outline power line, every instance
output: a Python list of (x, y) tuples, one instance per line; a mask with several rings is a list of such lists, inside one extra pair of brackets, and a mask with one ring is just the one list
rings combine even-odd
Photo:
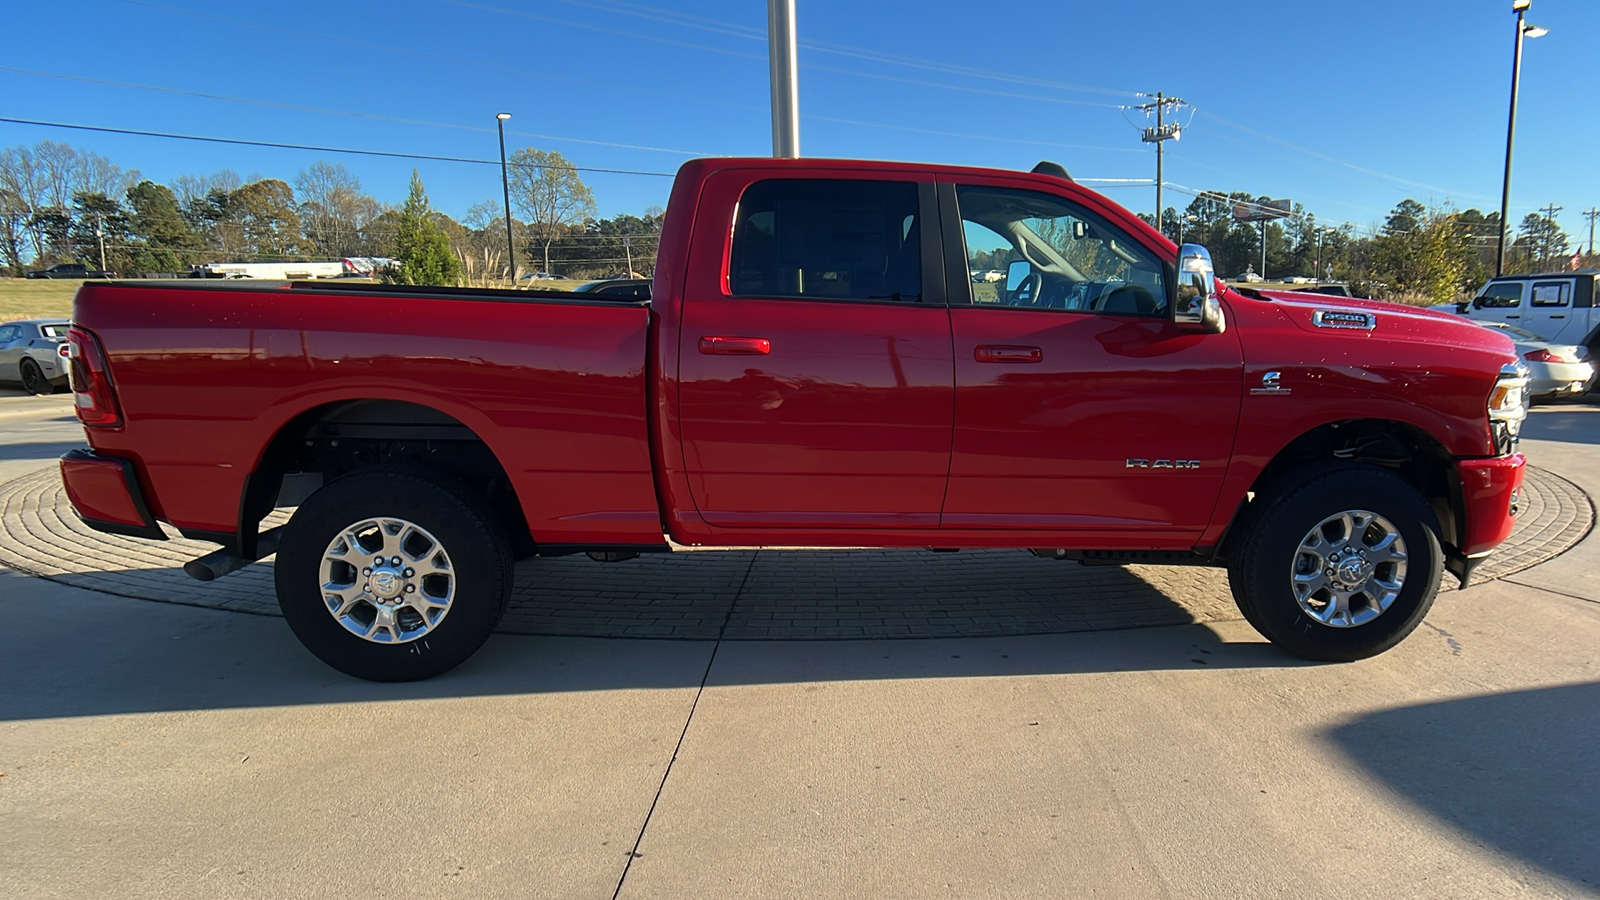
[[(462, 163), (499, 166), (499, 161), (483, 159), (348, 148), (343, 148), (168, 133), (1, 117), (0, 122), (54, 128), (225, 144), (379, 157)], [(573, 166), (556, 166), (513, 162), (508, 164), (512, 168), (553, 169), (598, 173), (648, 176), (672, 178), (674, 173)]]
[[(48, 78), (236, 103), (299, 111), (467, 131), (492, 133), (496, 130), (485, 127), (407, 118), (372, 113), (307, 106), (274, 101), (237, 97), (169, 87), (117, 81), (4, 66), (0, 66), (0, 71)], [(715, 155), (704, 151), (694, 151), (526, 132), (510, 131), (514, 135), (543, 139), (692, 156)]]

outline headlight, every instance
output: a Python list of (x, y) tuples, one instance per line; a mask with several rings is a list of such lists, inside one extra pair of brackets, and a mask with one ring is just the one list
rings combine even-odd
[(1501, 433), (1505, 436), (1507, 444), (1516, 439), (1528, 411), (1528, 368), (1520, 362), (1504, 364), (1487, 401), (1487, 414), (1495, 435), (1497, 446), (1501, 443)]

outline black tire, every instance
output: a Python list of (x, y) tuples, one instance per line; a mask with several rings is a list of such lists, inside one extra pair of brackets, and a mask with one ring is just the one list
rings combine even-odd
[[(414, 467), (374, 467), (336, 480), (308, 497), (289, 522), (277, 552), (275, 580), (280, 607), (291, 628), (308, 650), (333, 668), (362, 679), (389, 682), (425, 679), (446, 671), (466, 660), (486, 641), (509, 601), (512, 582), (512, 554), (505, 531), (487, 503), (451, 477)], [(372, 640), (351, 631), (384, 614), (373, 583), (344, 589), (363, 598), (344, 608), (351, 611), (341, 620), (329, 607), (339, 596), (324, 592), (324, 557), (344, 531), (382, 518), (414, 525), (418, 532), (399, 532), (396, 541), (412, 533), (415, 542), (398, 550), (437, 563), (441, 560), (426, 543), (431, 538), (448, 558), (448, 574), (412, 576), (411, 558), (406, 558), (403, 573), (386, 572), (385, 588), (403, 582), (405, 591), (386, 603), (396, 604), (431, 593), (452, 592), (446, 610), (431, 624), (415, 608), (394, 606), (394, 626), (372, 625)], [(355, 565), (330, 562), (330, 578), (362, 580), (373, 551), (357, 545), (350, 552)]]
[[(1436, 520), (1428, 504), (1411, 485), (1389, 470), (1356, 463), (1337, 463), (1294, 472), (1261, 492), (1240, 521), (1241, 533), (1229, 564), (1229, 585), (1242, 615), (1266, 638), (1292, 655), (1315, 661), (1352, 661), (1375, 656), (1395, 646), (1417, 627), (1431, 607), (1441, 582), (1443, 557)], [(1388, 592), (1356, 593), (1349, 624), (1325, 625), (1304, 608), (1292, 580), (1316, 555), (1301, 549), (1314, 530), (1346, 511), (1360, 511), (1377, 515), (1366, 535), (1376, 539), (1389, 525), (1405, 546), (1405, 572), (1400, 576), (1395, 562), (1381, 564), (1371, 573), (1399, 586), (1388, 606), (1381, 608), (1370, 599)], [(1308, 607), (1329, 610), (1318, 600), (1331, 594), (1311, 591), (1306, 602)], [(1305, 577), (1317, 578), (1314, 565)], [(1328, 525), (1337, 536), (1340, 525)], [(1370, 620), (1355, 622), (1375, 611)]]
[(38, 363), (31, 359), (25, 358), (20, 362), (20, 375), (23, 388), (28, 393), (34, 395), (44, 395), (53, 393), (54, 389), (44, 374)]

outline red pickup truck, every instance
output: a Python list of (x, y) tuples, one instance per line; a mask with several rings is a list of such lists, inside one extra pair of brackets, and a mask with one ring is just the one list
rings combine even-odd
[[(1511, 531), (1525, 461), (1515, 451), (1526, 379), (1507, 338), (1446, 315), (1392, 305), (1221, 287), (1201, 246), (1178, 247), (1123, 209), (1046, 167), (1027, 173), (902, 163), (763, 159), (703, 159), (684, 164), (672, 189), (650, 300), (515, 291), (306, 283), (273, 288), (135, 284), (87, 284), (77, 294), (71, 339), (76, 406), (93, 449), (62, 458), (66, 491), (81, 518), (103, 531), (162, 540), (161, 522), (223, 548), (187, 568), (209, 579), (276, 551), (276, 587), (286, 620), (311, 651), (338, 670), (379, 681), (428, 677), (464, 661), (488, 636), (506, 604), (517, 555), (587, 552), (602, 560), (691, 546), (1013, 548), (1081, 562), (1224, 565), (1243, 616), (1285, 651), (1316, 660), (1358, 660), (1393, 647), (1421, 622), (1446, 570), (1461, 578)], [(1006, 281), (974, 283), (968, 260), (1010, 258)], [(262, 532), (261, 521), (277, 507), (296, 508), (287, 525)]]

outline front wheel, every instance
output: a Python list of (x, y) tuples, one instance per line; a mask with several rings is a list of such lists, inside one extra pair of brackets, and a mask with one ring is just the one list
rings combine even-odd
[(279, 603), (288, 624), (307, 649), (330, 666), (352, 676), (375, 681), (409, 681), (435, 676), (463, 662), (486, 641), (510, 597), (513, 564), (508, 538), (487, 503), (456, 480), (425, 470), (386, 466), (360, 472), (332, 482), (309, 497), (292, 517), (276, 555), (275, 576)]
[(1265, 504), (1242, 522), (1244, 530), (1229, 568), (1230, 588), (1243, 615), (1262, 635), (1293, 655), (1317, 661), (1351, 661), (1378, 655), (1399, 643), (1419, 625), (1433, 603), (1440, 584), (1443, 557), (1433, 513), (1415, 488), (1390, 471), (1351, 462), (1314, 470), (1298, 483), (1280, 481), (1277, 489), (1255, 502)]

